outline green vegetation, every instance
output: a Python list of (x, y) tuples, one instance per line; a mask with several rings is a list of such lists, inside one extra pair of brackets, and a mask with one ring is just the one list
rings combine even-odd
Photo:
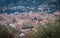
[(0, 38), (14, 38), (15, 37), (14, 32), (15, 34), (16, 30), (10, 27), (7, 26), (9, 25), (1, 25), (0, 23)]
[(29, 34), (27, 38), (60, 38), (60, 19), (54, 22), (55, 23), (50, 23), (43, 25), (39, 25), (38, 31), (37, 32), (33, 32), (30, 34)]

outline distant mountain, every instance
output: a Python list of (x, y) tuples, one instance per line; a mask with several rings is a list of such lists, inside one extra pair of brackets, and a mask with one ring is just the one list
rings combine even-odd
[(59, 0), (0, 0), (0, 13), (8, 13), (21, 12), (27, 12), (31, 11), (36, 12), (45, 12), (52, 13), (58, 10), (60, 10), (59, 7), (60, 9)]

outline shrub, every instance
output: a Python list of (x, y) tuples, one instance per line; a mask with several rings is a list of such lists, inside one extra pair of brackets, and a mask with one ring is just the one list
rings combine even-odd
[(51, 23), (46, 24), (43, 26), (38, 25), (40, 26), (37, 32), (33, 32), (30, 34), (29, 34), (27, 38), (60, 38), (60, 20), (55, 21), (53, 24)]
[(1, 25), (0, 23), (0, 38), (14, 38), (13, 32), (15, 32), (15, 30), (9, 27), (6, 26), (8, 25)]

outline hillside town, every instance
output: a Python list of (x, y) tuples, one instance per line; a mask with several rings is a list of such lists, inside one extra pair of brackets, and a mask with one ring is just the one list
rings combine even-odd
[[(21, 13), (17, 12), (8, 14), (6, 13), (4, 13), (0, 14), (0, 24), (5, 24), (6, 25), (7, 24), (13, 28), (18, 30), (22, 32), (22, 35), (20, 34), (19, 36), (23, 36), (24, 34), (23, 33), (27, 34), (31, 32), (32, 31), (36, 32), (38, 27), (40, 27), (37, 25), (43, 25), (49, 23), (51, 20), (52, 24), (56, 19), (57, 15), (58, 16), (60, 16), (60, 12), (59, 11), (52, 13), (54, 14), (45, 13), (47, 12), (41, 13), (43, 12), (37, 12), (37, 13), (31, 11), (31, 12), (26, 13), (28, 12)], [(58, 17), (58, 18), (59, 18), (60, 17)]]

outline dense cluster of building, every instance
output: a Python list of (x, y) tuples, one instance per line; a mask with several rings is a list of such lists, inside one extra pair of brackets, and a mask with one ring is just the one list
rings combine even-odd
[(38, 27), (38, 25), (42, 25), (41, 24), (43, 25), (46, 24), (51, 21), (54, 22), (52, 21), (56, 20), (56, 16), (59, 15), (60, 15), (60, 12), (56, 12), (52, 14), (39, 12), (35, 13), (36, 12), (31, 12), (27, 13), (27, 12), (22, 13), (17, 12), (13, 13), (9, 13), (11, 14), (4, 13), (0, 14), (0, 24), (10, 24), (8, 25), (16, 29), (17, 29), (22, 32), (27, 33), (28, 33), (33, 30), (33, 31), (37, 32), (36, 31)]

